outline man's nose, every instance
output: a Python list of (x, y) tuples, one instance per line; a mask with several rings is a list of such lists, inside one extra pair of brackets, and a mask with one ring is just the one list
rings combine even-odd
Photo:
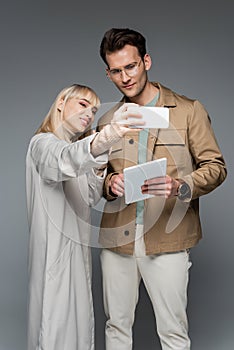
[(121, 77), (123, 82), (125, 82), (131, 79), (127, 74), (124, 69), (121, 71)]

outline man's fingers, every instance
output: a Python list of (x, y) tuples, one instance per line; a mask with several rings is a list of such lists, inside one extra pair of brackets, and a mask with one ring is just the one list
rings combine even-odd
[(147, 186), (162, 184), (166, 184), (167, 182), (167, 177), (155, 177), (157, 178), (148, 179), (144, 181), (144, 185), (149, 185)]
[(115, 194), (119, 196), (123, 196), (124, 192), (124, 185), (123, 174), (119, 174), (117, 175), (113, 175), (111, 179), (110, 185), (111, 187), (111, 191)]

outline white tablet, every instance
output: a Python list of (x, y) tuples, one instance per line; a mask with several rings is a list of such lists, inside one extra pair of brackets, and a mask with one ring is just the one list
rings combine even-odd
[[(169, 108), (165, 107), (157, 107), (137, 106), (133, 105), (128, 107), (128, 112), (134, 112), (142, 114), (142, 120), (141, 118), (140, 121), (144, 120), (145, 124), (138, 127), (137, 123), (140, 119), (135, 118), (131, 118), (133, 121), (137, 121), (135, 125), (130, 127), (139, 128), (168, 128), (169, 124)], [(124, 124), (124, 121), (119, 122)], [(128, 118), (129, 121), (131, 119), (129, 118)]]
[(124, 176), (125, 196), (125, 203), (127, 204), (141, 200), (149, 198), (154, 197), (154, 195), (148, 194), (142, 194), (141, 187), (146, 179), (150, 179), (156, 177), (166, 176), (167, 160), (166, 158), (162, 158), (155, 160), (151, 161), (141, 164), (126, 168), (123, 171)]

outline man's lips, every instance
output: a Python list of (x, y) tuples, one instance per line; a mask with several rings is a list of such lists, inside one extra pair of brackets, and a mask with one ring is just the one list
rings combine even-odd
[(125, 89), (130, 89), (136, 84), (134, 83), (131, 84), (125, 85), (122, 87)]

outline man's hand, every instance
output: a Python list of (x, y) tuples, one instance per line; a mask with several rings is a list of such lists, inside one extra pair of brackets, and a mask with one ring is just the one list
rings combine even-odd
[(122, 197), (124, 194), (124, 178), (123, 174), (116, 174), (112, 176), (109, 182), (109, 186), (111, 190), (111, 192), (120, 197)]
[(178, 188), (180, 184), (180, 182), (171, 177), (167, 175), (164, 177), (158, 177), (150, 179), (145, 181), (141, 188), (143, 194), (150, 194), (160, 196), (162, 196), (166, 198), (170, 198), (176, 196), (178, 193)]

